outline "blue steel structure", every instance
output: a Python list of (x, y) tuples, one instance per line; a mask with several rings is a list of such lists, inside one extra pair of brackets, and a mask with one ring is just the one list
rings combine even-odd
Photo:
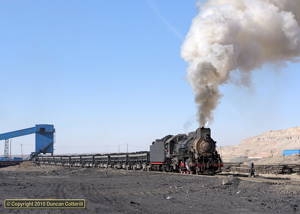
[(9, 161), (11, 159), (8, 157), (0, 157), (0, 161)]
[(300, 154), (300, 150), (283, 150), (283, 156), (287, 156), (295, 154)]
[(46, 154), (46, 153), (50, 153), (53, 155), (54, 138), (55, 130), (53, 125), (40, 124), (30, 128), (24, 129), (6, 133), (0, 134), (0, 140), (4, 140), (8, 139), (22, 136), (31, 134), (35, 134), (36, 141), (35, 148), (35, 152), (32, 152), (30, 156), (30, 160), (37, 156), (41, 153)]

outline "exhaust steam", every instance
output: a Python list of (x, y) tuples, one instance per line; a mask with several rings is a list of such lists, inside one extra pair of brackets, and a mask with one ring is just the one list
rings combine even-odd
[(200, 126), (208, 126), (213, 120), (213, 113), (220, 101), (222, 94), (219, 89), (220, 86), (228, 83), (233, 76), (233, 72), (238, 75), (239, 84), (249, 86), (251, 82), (251, 72), (262, 67), (265, 63), (273, 63), (280, 67), (285, 66), (287, 62), (299, 62), (300, 50), (300, 1), (296, 0), (211, 0), (201, 6), (199, 14), (193, 19), (190, 29), (181, 48), (181, 57), (188, 62), (187, 75), (187, 79), (193, 90), (198, 111), (197, 118)]

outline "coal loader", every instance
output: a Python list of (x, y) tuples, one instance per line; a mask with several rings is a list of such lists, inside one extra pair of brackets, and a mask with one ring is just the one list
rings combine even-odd
[(36, 164), (57, 165), (73, 167), (89, 167), (110, 168), (132, 170), (159, 171), (174, 172), (179, 172), (189, 174), (207, 174), (212, 175), (221, 171), (223, 164), (219, 154), (216, 152), (216, 142), (211, 137), (211, 129), (202, 127), (197, 129), (195, 132), (191, 132), (188, 134), (168, 135), (161, 139), (155, 140), (150, 147), (150, 151), (143, 151), (132, 153), (117, 153), (103, 154), (67, 156), (40, 156), (35, 158)]

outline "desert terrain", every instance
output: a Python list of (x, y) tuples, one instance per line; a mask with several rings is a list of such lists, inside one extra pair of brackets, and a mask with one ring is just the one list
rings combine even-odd
[[(241, 140), (240, 144), (233, 146), (222, 146), (217, 148), (218, 151), (222, 156), (223, 161), (228, 162), (234, 158), (240, 157), (257, 158), (257, 159), (262, 158), (266, 158), (262, 161), (264, 162), (268, 159), (268, 163), (281, 163), (286, 160), (282, 157), (283, 155), (283, 150), (287, 150), (300, 149), (300, 127), (295, 127), (284, 130), (269, 131), (258, 135), (253, 137), (248, 138), (244, 140)], [(242, 162), (242, 159), (238, 160)]]
[[(213, 176), (190, 175), (153, 172), (133, 171), (92, 168), (67, 168), (56, 166), (37, 166), (33, 164), (25, 163), (20, 166), (11, 166), (0, 169), (0, 213), (124, 213), (298, 213), (300, 201), (300, 187), (298, 177), (294, 178), (278, 177), (271, 179), (241, 177), (237, 175), (230, 175), (226, 174)], [(4, 210), (4, 199), (52, 199), (86, 199), (86, 209), (82, 210)]]

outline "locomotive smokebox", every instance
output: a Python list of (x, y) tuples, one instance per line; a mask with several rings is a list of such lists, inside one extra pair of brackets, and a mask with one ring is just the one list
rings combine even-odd
[(207, 153), (213, 153), (215, 150), (215, 141), (213, 141), (210, 134), (211, 134), (211, 130), (208, 128), (207, 128), (201, 127), (203, 128), (198, 128), (196, 131), (196, 137), (192, 144), (194, 149), (194, 152), (198, 154)]

